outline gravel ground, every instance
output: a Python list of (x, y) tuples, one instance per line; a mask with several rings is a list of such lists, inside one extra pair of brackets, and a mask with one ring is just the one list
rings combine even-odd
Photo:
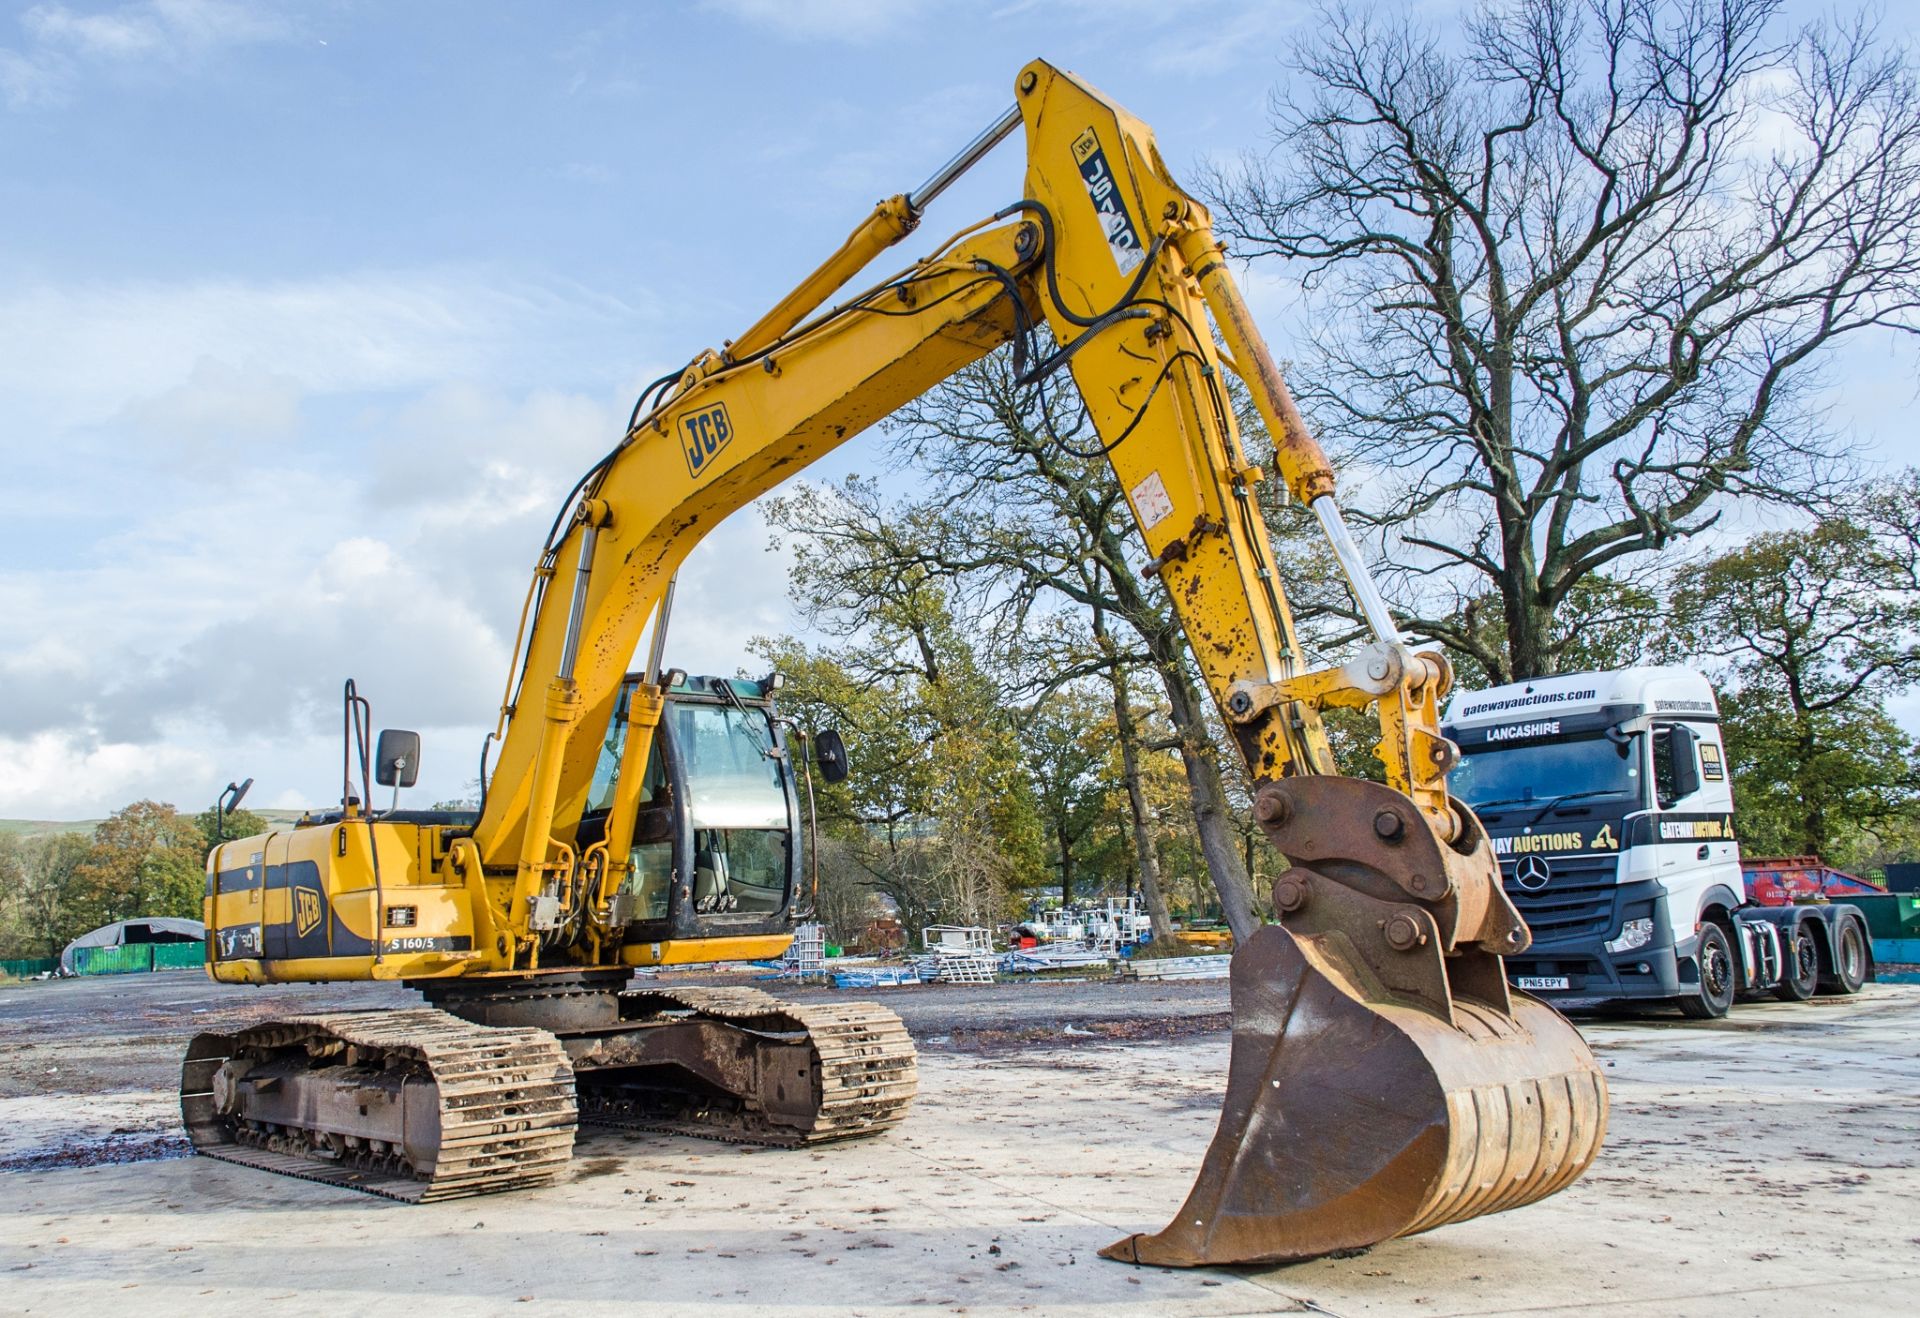
[[(293, 1014), (420, 1005), (418, 994), (392, 983), (240, 986), (215, 984), (195, 970), (168, 973), (35, 982), (0, 989), (0, 1146), (0, 1172), (183, 1156), (187, 1150), (172, 1102), (183, 1044), (196, 1031)], [(1035, 981), (992, 986), (902, 986), (857, 995), (884, 1002), (902, 1016), (923, 1052), (995, 1053), (1058, 1041), (1176, 1037), (1229, 1029), (1227, 980), (1164, 983)], [(848, 996), (823, 987), (761, 982), (751, 972), (661, 974), (647, 982), (678, 985), (753, 984), (794, 1000), (825, 1000)]]
[(1856, 998), (1745, 1007), (1725, 1023), (1652, 1019), (1584, 1021), (1614, 1091), (1609, 1141), (1594, 1169), (1570, 1190), (1529, 1208), (1290, 1268), (1173, 1272), (1100, 1263), (1092, 1252), (1129, 1231), (1160, 1226), (1178, 1206), (1211, 1137), (1227, 1060), (1226, 984), (1060, 984), (883, 990), (924, 1044), (921, 1097), (907, 1123), (887, 1137), (817, 1150), (765, 1151), (663, 1137), (584, 1133), (568, 1182), (525, 1194), (410, 1208), (204, 1159), (175, 1156), (174, 1055), (185, 1033), (218, 1019), (411, 1001), (386, 986), (226, 990), (186, 974), (0, 989), (0, 1311), (89, 1315), (120, 1304), (159, 1314), (244, 1307), (332, 1317), (410, 1301), (440, 1314), (627, 1312), (643, 1296), (650, 1312), (721, 1315), (949, 1312), (1127, 1315), (1339, 1314), (1908, 1315), (1920, 1311), (1920, 986), (1875, 986)]
[[(164, 1087), (177, 1079), (179, 1049), (191, 1034), (220, 1022), (243, 1023), (289, 1014), (421, 1005), (418, 995), (399, 985), (378, 983), (253, 986), (216, 985), (194, 970), (142, 976), (118, 976), (29, 983), (0, 989), (0, 1099), (32, 1094), (84, 1094)], [(745, 973), (684, 973), (639, 981), (665, 985), (750, 984), (796, 1001), (858, 997), (881, 1002), (900, 1014), (922, 1048), (967, 1050), (1011, 1039), (1039, 1039), (1072, 1028), (1167, 1026), (1226, 1030), (1229, 986), (1225, 980), (1170, 982), (1037, 982), (982, 986), (905, 986), (850, 994), (819, 987), (766, 982)]]

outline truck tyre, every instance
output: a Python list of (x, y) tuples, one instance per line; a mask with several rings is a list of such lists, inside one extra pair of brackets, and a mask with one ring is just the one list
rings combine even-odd
[(1773, 990), (1774, 997), (1787, 1002), (1805, 1002), (1813, 997), (1819, 985), (1819, 951), (1811, 921), (1803, 921), (1795, 926), (1783, 949), (1784, 961), (1782, 980)]
[(1698, 970), (1698, 985), (1695, 992), (1677, 1000), (1681, 1013), (1688, 1018), (1699, 1020), (1717, 1019), (1725, 1016), (1733, 1004), (1737, 982), (1731, 949), (1724, 931), (1716, 924), (1710, 922), (1700, 925), (1695, 956)]
[(1827, 983), (1831, 992), (1841, 995), (1856, 994), (1866, 981), (1868, 956), (1865, 937), (1857, 921), (1846, 920), (1841, 923), (1836, 936), (1834, 954), (1834, 974)]

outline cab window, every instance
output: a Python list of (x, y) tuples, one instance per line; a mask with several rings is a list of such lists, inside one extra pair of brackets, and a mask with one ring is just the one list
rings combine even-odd
[[(586, 813), (605, 812), (611, 807), (615, 784), (628, 728), (625, 714), (631, 689), (623, 687), (597, 759), (587, 798)], [(653, 801), (664, 785), (665, 771), (657, 737), (650, 751), (639, 802), (643, 806)]]

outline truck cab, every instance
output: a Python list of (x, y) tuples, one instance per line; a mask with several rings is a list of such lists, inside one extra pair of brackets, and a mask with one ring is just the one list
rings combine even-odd
[(1464, 754), (1450, 786), (1480, 816), (1499, 860), (1505, 889), (1533, 932), (1532, 947), (1507, 961), (1515, 985), (1565, 1003), (1631, 999), (1687, 999), (1700, 993), (1703, 964), (1713, 995), (1731, 997), (1731, 943), (1711, 937), (1703, 959), (1700, 930), (1704, 923), (1727, 924), (1744, 900), (1731, 788), (1715, 693), (1704, 675), (1680, 667), (1639, 667), (1617, 671), (1556, 676), (1455, 696), (1444, 729)]
[(1442, 729), (1463, 753), (1449, 786), (1481, 818), (1500, 866), (1504, 888), (1533, 933), (1530, 948), (1505, 960), (1513, 985), (1566, 1007), (1635, 1000), (1672, 1002), (1688, 1017), (1724, 1016), (1739, 994), (1769, 992), (1786, 1001), (1804, 1001), (1818, 991), (1855, 993), (1872, 974), (1870, 943), (1858, 908), (1833, 902), (1756, 906), (1749, 902), (1738, 847), (1731, 776), (1715, 693), (1706, 676), (1684, 667), (1645, 666), (1550, 677), (1454, 696)]

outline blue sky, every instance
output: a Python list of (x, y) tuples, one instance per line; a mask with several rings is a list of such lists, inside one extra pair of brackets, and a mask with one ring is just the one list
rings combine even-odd
[[(299, 805), (336, 796), (338, 682), (355, 675), (383, 724), (421, 727), (427, 738), (421, 801), (461, 790), (498, 700), (526, 570), (557, 499), (616, 433), (639, 384), (743, 327), (833, 246), (878, 198), (911, 187), (1010, 102), (1013, 74), (1036, 54), (1081, 73), (1152, 124), (1174, 169), (1257, 145), (1285, 41), (1307, 11), (1291, 0), (1081, 0), (995, 5), (922, 0), (719, 0), (682, 4), (287, 3), (193, 0), (0, 5), (0, 657), (0, 816), (92, 816), (146, 794), (198, 807), (231, 777), (256, 776), (254, 804)], [(751, 509), (717, 532), (687, 570), (672, 652), (680, 665), (732, 672), (749, 635), (793, 629), (781, 559)], [(1836, 404), (1865, 447), (1906, 462), (1913, 358), (1875, 347), (1840, 372)], [(943, 198), (904, 256), (1018, 194), (1019, 159), (1008, 147)], [(1280, 283), (1256, 273), (1248, 287), (1283, 358), (1291, 310)], [(854, 442), (816, 475), (872, 469), (875, 449)]]

